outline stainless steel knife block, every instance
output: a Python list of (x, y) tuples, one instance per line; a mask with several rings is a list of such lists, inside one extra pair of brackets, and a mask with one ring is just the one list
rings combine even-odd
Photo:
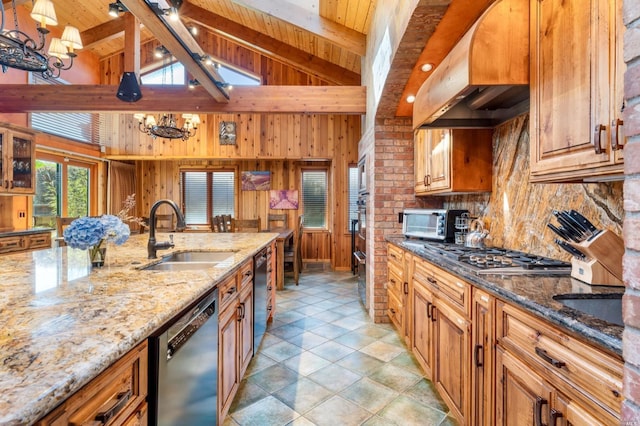
[(576, 258), (571, 258), (572, 268), (571, 276), (584, 282), (595, 285), (624, 286), (622, 279), (622, 257), (624, 253), (624, 242), (619, 236), (608, 230), (603, 230), (590, 240), (586, 240), (579, 243), (569, 243), (584, 253), (590, 259), (584, 260), (580, 260)]

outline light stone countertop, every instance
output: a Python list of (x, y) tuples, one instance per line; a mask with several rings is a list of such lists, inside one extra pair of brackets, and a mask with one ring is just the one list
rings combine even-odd
[[(173, 317), (278, 236), (274, 233), (175, 233), (175, 249), (158, 251), (158, 257), (180, 251), (235, 251), (234, 255), (227, 260), (207, 269), (174, 272), (166, 271), (144, 271), (135, 269), (159, 261), (146, 259), (148, 235), (133, 235), (123, 246), (108, 245), (106, 266), (90, 270), (87, 252), (66, 247), (10, 255), (0, 257), (0, 411), (0, 425), (31, 424), (50, 411)], [(167, 234), (157, 234), (157, 241), (168, 240)]]

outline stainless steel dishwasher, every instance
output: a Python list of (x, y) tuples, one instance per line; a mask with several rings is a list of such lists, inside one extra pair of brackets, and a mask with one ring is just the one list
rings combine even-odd
[(157, 334), (150, 338), (149, 410), (149, 425), (216, 425), (217, 417), (218, 338), (218, 289), (216, 288), (172, 321)]
[(267, 321), (267, 309), (268, 301), (267, 278), (268, 270), (267, 253), (268, 249), (267, 247), (254, 256), (254, 336), (253, 341), (254, 354), (256, 353), (266, 331)]

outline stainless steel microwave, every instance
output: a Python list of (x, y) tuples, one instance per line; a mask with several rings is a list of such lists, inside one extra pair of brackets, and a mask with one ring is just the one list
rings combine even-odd
[(426, 239), (444, 241), (453, 241), (456, 232), (455, 225), (456, 217), (469, 212), (465, 210), (433, 209), (408, 209), (403, 211), (403, 233), (405, 237), (423, 238)]

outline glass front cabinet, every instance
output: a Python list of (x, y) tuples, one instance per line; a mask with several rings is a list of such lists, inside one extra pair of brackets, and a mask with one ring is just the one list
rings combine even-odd
[(2, 179), (0, 186), (0, 193), (25, 194), (35, 194), (35, 139), (33, 134), (4, 127), (0, 127), (0, 175)]

